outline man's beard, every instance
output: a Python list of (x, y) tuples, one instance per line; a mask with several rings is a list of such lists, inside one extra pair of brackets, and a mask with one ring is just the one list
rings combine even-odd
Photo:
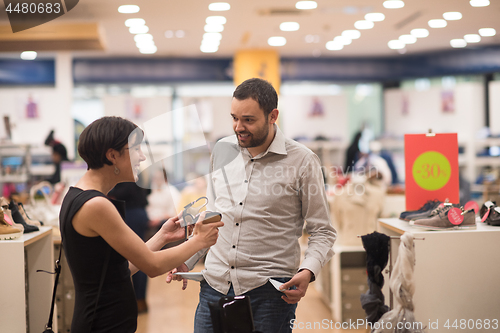
[[(260, 146), (265, 143), (267, 139), (269, 134), (269, 129), (268, 122), (266, 119), (266, 124), (257, 133), (243, 132), (238, 132), (240, 133), (234, 132), (237, 134), (238, 142), (239, 145), (244, 148), (251, 148)], [(248, 142), (244, 143), (240, 142), (239, 134), (249, 134), (250, 139)]]

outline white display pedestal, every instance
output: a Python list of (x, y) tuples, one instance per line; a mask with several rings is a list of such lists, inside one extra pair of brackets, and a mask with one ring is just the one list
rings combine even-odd
[[(458, 331), (450, 326), (457, 320), (460, 331), (475, 332), (487, 332), (500, 331), (500, 289), (499, 285), (500, 269), (500, 227), (494, 227), (478, 223), (477, 230), (427, 231), (417, 227), (410, 226), (408, 222), (397, 219), (379, 219), (378, 231), (391, 236), (398, 236), (410, 231), (416, 237), (422, 237), (426, 240), (414, 240), (416, 259), (414, 274), (415, 289), (414, 300), (416, 320), (427, 326), (427, 332), (443, 332)], [(392, 263), (396, 258), (400, 241), (393, 238), (392, 243)], [(385, 274), (384, 294), (386, 298), (386, 304), (389, 304), (389, 277)], [(464, 320), (468, 326), (464, 329), (460, 329), (460, 320)], [(490, 320), (490, 329), (484, 329), (484, 320)], [(497, 329), (493, 329), (493, 320), (497, 320)], [(479, 319), (483, 323), (482, 328), (478, 328)], [(437, 328), (429, 325), (437, 322)], [(443, 326), (448, 322), (450, 329)]]
[(22, 235), (21, 239), (0, 241), (0, 333), (25, 332), (43, 332), (49, 314), (54, 280), (54, 275), (35, 272), (39, 269), (50, 271), (54, 271), (54, 262), (52, 232), (52, 227), (40, 227), (40, 231)]

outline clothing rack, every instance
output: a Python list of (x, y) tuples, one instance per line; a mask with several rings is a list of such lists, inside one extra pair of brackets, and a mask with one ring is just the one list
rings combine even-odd
[[(392, 240), (395, 239), (399, 239), (402, 237), (400, 236), (390, 236), (391, 241), (389, 244), (389, 268), (385, 270), (387, 271), (385, 272), (389, 274), (389, 280), (390, 280), (393, 267), (392, 262)], [(393, 308), (393, 294), (391, 289), (389, 287), (390, 306), (391, 311)], [(415, 237), (412, 239), (417, 240), (425, 240), (425, 238), (423, 237)], [(357, 235), (358, 239), (359, 238), (363, 237), (361, 235)]]

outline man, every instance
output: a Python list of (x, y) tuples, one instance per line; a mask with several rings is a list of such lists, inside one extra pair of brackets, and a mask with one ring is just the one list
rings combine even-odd
[[(209, 199), (208, 210), (221, 212), (226, 226), (221, 228), (217, 244), (208, 252), (203, 273), (205, 280), (201, 282), (200, 299), (195, 318), (195, 333), (213, 332), (212, 328), (208, 302), (216, 302), (224, 295), (248, 295), (251, 300), (255, 329), (264, 333), (291, 332), (291, 320), (295, 318), (296, 305), (306, 293), (309, 283), (314, 280), (322, 267), (333, 255), (332, 247), (337, 233), (330, 224), (328, 207), (319, 159), (315, 154), (297, 142), (285, 138), (275, 123), (278, 117), (277, 103), (278, 99), (276, 91), (268, 82), (260, 79), (249, 79), (235, 89), (231, 106), (231, 113), (235, 135), (221, 140), (217, 143), (212, 154), (210, 179), (207, 194)], [(307, 219), (306, 228), (310, 236), (305, 258), (299, 267), (301, 252), (298, 240), (302, 235), (303, 224)], [(201, 251), (177, 269), (183, 271), (190, 270), (207, 251)], [(270, 277), (283, 283), (280, 288), (283, 292), (276, 290), (269, 281)], [(170, 273), (167, 282), (174, 278)]]

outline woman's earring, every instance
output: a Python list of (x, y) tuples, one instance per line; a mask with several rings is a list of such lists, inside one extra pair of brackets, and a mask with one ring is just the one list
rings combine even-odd
[(120, 171), (115, 164), (114, 169), (114, 171), (115, 175), (119, 175)]

